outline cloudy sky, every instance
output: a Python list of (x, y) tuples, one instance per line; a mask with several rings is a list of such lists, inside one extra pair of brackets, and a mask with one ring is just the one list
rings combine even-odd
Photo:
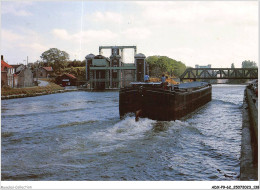
[[(143, 53), (147, 56), (156, 55), (164, 55), (183, 62), (188, 66), (212, 64), (212, 67), (230, 67), (232, 62), (237, 67), (241, 67), (241, 62), (245, 60), (251, 60), (258, 63), (258, 1), (136, 1), (56, 1), (2, 1), (1, 8), (1, 53), (9, 64), (24, 63), (28, 55), (30, 63), (39, 60), (42, 53), (50, 48), (56, 48), (68, 52), (71, 60), (83, 60), (86, 55), (90, 53), (98, 54), (98, 47), (102, 45), (136, 45), (138, 53)], [(128, 51), (125, 62), (131, 62), (134, 52)]]

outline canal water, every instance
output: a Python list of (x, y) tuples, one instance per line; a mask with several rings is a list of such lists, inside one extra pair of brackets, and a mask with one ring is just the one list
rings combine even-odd
[(137, 180), (142, 181), (147, 180), (182, 181), (199, 180), (208, 181), (239, 180), (242, 114), (243, 95), (245, 86), (239, 85), (213, 85), (212, 101), (207, 104), (196, 112), (181, 120), (166, 122), (159, 122), (142, 117), (139, 122), (135, 122), (135, 118), (131, 115), (120, 121), (118, 107), (119, 101), (118, 92), (86, 92), (82, 91), (25, 98), (21, 99), (2, 100), (1, 131), (2, 154), (1, 158), (2, 164), (2, 180), (25, 180), (32, 181), (37, 180), (60, 181), (67, 180), (78, 181), (82, 180), (107, 181)]

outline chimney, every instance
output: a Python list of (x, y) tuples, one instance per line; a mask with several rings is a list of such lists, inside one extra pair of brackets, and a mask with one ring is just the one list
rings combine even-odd
[(3, 58), (3, 55), (1, 55), (1, 60), (5, 60)]

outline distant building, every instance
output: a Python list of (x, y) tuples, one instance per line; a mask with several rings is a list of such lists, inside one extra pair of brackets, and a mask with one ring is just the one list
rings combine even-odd
[(7, 63), (4, 60), (3, 55), (1, 55), (1, 85), (6, 85), (10, 87), (14, 87), (14, 75), (15, 69)]
[(51, 67), (42, 67), (37, 70), (39, 71), (35, 71), (36, 73), (35, 72), (36, 78), (49, 78), (54, 72), (53, 68)]
[(67, 86), (76, 86), (77, 84), (77, 79), (74, 75), (70, 74), (63, 74), (63, 75), (56, 77), (56, 83), (64, 87)]
[(211, 64), (207, 64), (209, 65), (199, 66), (201, 65), (195, 65), (195, 68), (211, 68)]
[[(202, 79), (201, 81), (210, 83), (214, 84), (212, 83), (219, 83), (217, 81), (219, 80), (213, 79)], [(203, 66), (199, 65), (195, 65), (195, 68), (203, 68), (201, 69), (211, 68), (211, 64), (207, 64), (209, 65), (201, 65)], [(211, 74), (212, 76), (212, 70), (209, 70), (208, 73), (210, 74), (205, 73), (204, 77), (210, 76), (208, 75)]]
[(20, 88), (25, 87), (29, 87), (34, 86), (33, 75), (33, 74), (32, 70), (28, 67), (25, 66), (22, 70), (19, 70), (19, 71), (15, 73), (14, 78), (14, 87)]
[(25, 67), (25, 65), (21, 64), (17, 65), (10, 65), (16, 70), (14, 71), (15, 73), (20, 71), (24, 69)]

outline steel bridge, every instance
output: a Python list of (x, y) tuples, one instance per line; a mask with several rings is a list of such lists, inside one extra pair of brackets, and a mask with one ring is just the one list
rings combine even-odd
[(185, 71), (180, 77), (181, 80), (189, 79), (193, 80), (200, 79), (258, 79), (258, 68), (189, 68), (185, 70)]

